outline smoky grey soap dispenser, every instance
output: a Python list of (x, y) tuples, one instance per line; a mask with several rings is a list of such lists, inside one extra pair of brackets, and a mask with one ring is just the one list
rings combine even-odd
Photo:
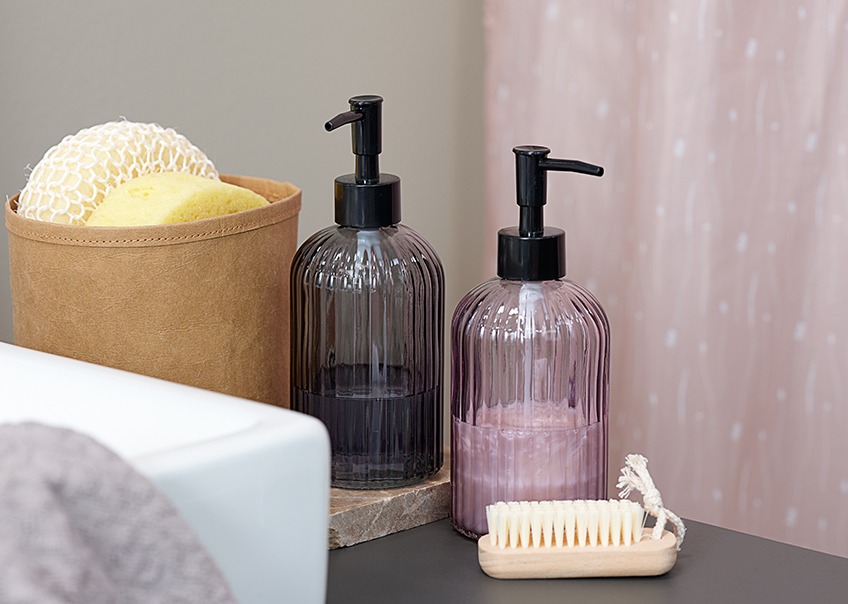
[(331, 483), (342, 488), (379, 489), (413, 484), (438, 471), (443, 463), (442, 429), (444, 289), (443, 267), (433, 248), (417, 233), (400, 222), (400, 178), (380, 171), (382, 97), (369, 95), (350, 98), (350, 109), (324, 124), (327, 131), (351, 124), (355, 172), (334, 179), (335, 225), (321, 230), (305, 241), (294, 256), (291, 275), (292, 383), (292, 409), (320, 418), (328, 428), (332, 447)]
[(498, 276), (475, 287), (457, 304), (451, 324), (452, 385), (451, 390), (451, 451), (452, 523), (459, 532), (475, 538), (487, 532), (486, 506), (499, 501), (587, 499), (607, 498), (609, 354), (609, 325), (605, 312), (593, 294), (565, 277), (565, 231), (543, 224), (547, 171), (563, 171), (602, 176), (603, 168), (582, 162), (549, 158), (549, 148), (537, 146), (514, 147), (519, 225), (498, 231)]

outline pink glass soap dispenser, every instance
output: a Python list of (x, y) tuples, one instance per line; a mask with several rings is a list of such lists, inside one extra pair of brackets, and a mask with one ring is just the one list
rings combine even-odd
[(565, 277), (565, 231), (543, 225), (547, 170), (556, 170), (602, 176), (603, 168), (578, 161), (550, 159), (548, 147), (522, 146), (513, 149), (516, 156), (517, 202), (520, 207), (520, 227), (501, 229), (498, 234), (498, 277), (478, 285), (460, 301), (453, 315), (451, 330), (451, 417), (452, 522), (457, 531), (474, 538), (487, 532), (485, 506), (498, 501), (585, 499), (607, 498), (609, 354), (609, 325), (604, 311), (593, 294)]

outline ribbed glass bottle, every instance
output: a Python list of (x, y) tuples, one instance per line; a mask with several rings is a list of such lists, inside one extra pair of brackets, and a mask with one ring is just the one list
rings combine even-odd
[(585, 499), (607, 498), (609, 327), (606, 315), (594, 295), (567, 279), (533, 282), (492, 279), (476, 287), (461, 300), (453, 315), (451, 335), (452, 388), (451, 393), (452, 435), (452, 521), (456, 529), (468, 536), (477, 537), (488, 532), (484, 506), (499, 501)]
[(442, 415), (444, 278), (442, 265), (432, 247), (409, 227), (400, 224), (382, 228), (364, 229), (333, 226), (317, 232), (300, 247), (293, 261), (291, 290), (292, 302), (292, 408), (319, 418), (327, 425), (332, 444), (332, 485), (347, 488), (383, 488), (412, 484), (439, 470), (443, 462)]

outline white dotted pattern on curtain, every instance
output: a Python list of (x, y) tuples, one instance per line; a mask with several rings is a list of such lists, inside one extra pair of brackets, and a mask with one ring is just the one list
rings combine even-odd
[(644, 453), (668, 504), (684, 516), (848, 557), (848, 304), (848, 1), (559, 1), (487, 0), (485, 7), (487, 56), (486, 91), (488, 250), (493, 272), (496, 229), (516, 223), (513, 145), (548, 145), (553, 155), (603, 164), (608, 171), (602, 180), (575, 175), (550, 174), (546, 222), (567, 230), (569, 277), (591, 288), (609, 313), (612, 335), (610, 476), (628, 452)]

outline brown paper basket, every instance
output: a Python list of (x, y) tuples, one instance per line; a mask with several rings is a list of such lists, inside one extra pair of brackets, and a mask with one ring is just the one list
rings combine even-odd
[(17, 196), (7, 202), (5, 212), (9, 241), (14, 343), (18, 345), (289, 408), (289, 271), (297, 240), (297, 223), (302, 191), (290, 183), (239, 176), (221, 176), (224, 181), (249, 188), (271, 201), (271, 205), (235, 214), (174, 225), (134, 227), (88, 227), (41, 222), (17, 216)]

